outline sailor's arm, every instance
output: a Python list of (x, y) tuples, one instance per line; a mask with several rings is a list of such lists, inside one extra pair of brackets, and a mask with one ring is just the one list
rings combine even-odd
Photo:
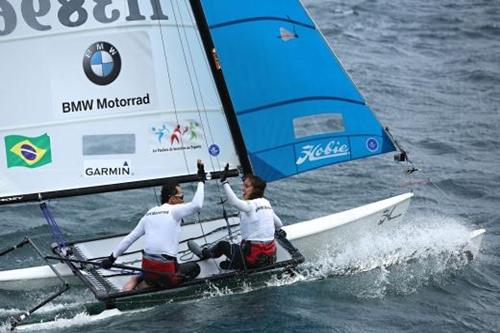
[(204, 184), (201, 180), (198, 184), (197, 189), (193, 198), (191, 202), (182, 204), (175, 205), (171, 208), (171, 212), (172, 216), (175, 220), (179, 220), (198, 211), (202, 208), (204, 200)]
[(252, 210), (252, 206), (250, 202), (239, 199), (237, 197), (230, 186), (226, 181), (223, 186), (225, 192), (229, 203), (234, 206), (239, 210), (247, 213), (251, 211)]
[(280, 230), (282, 228), (283, 224), (280, 218), (273, 212), (273, 218), (275, 229), (276, 230)]
[(139, 238), (145, 234), (144, 223), (144, 218), (142, 218), (134, 229), (124, 238), (123, 238), (113, 251), (112, 254), (114, 258), (118, 258), (121, 255)]
[(139, 222), (135, 228), (124, 238), (120, 242), (109, 256), (100, 262), (102, 268), (106, 269), (110, 269), (118, 257), (126, 251), (130, 246), (134, 242), (145, 233), (144, 224), (144, 216)]

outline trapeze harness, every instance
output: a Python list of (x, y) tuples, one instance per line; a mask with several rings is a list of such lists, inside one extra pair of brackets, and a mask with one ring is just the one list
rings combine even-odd
[(240, 246), (245, 259), (246, 267), (253, 268), (270, 265), (276, 262), (276, 243), (274, 239), (275, 229), (280, 229), (282, 226), (282, 222), (274, 212), (268, 200), (263, 198), (259, 198), (250, 200), (241, 200), (236, 197), (229, 184), (225, 182), (224, 188), (229, 203), (233, 205), (240, 210), (240, 221), (242, 241)]
[(199, 272), (199, 265), (192, 263), (178, 264), (176, 256), (178, 252), (179, 238), (181, 231), (181, 222), (183, 218), (200, 210), (202, 206), (204, 198), (204, 184), (199, 181), (197, 189), (192, 201), (188, 203), (172, 205), (166, 204), (151, 208), (143, 217), (136, 226), (118, 245), (112, 253), (115, 258), (122, 254), (139, 238), (144, 235), (144, 249), (142, 261), (142, 268), (144, 271), (141, 275), (148, 284), (157, 285), (164, 287), (175, 286), (182, 282), (195, 277)]

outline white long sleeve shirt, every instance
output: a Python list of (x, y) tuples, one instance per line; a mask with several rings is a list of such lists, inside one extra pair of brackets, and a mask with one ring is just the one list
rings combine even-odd
[(274, 239), (274, 232), (282, 227), (282, 223), (279, 217), (274, 212), (268, 200), (263, 198), (259, 198), (250, 200), (239, 200), (228, 183), (224, 183), (224, 189), (229, 203), (237, 208), (240, 212), (240, 223), (242, 239), (254, 241), (270, 241)]
[(113, 252), (113, 256), (116, 258), (122, 254), (139, 238), (144, 235), (144, 250), (146, 253), (159, 255), (164, 254), (175, 257), (177, 256), (179, 243), (179, 238), (181, 231), (181, 222), (183, 218), (200, 210), (202, 207), (204, 199), (204, 184), (199, 181), (196, 192), (191, 202), (187, 203), (173, 205), (165, 204), (151, 208), (141, 219), (137, 225), (117, 246)]

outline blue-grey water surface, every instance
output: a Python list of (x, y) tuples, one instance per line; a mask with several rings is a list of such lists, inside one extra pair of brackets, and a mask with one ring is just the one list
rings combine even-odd
[[(325, 34), (340, 59), (383, 124), (388, 127), (421, 171), (406, 178), (403, 169), (388, 156), (329, 167), (271, 184), (268, 195), (278, 213), (288, 224), (320, 216), (412, 190), (415, 196), (399, 232), (375, 240), (368, 239), (356, 244), (337, 257), (323, 260), (305, 268), (293, 281), (269, 281), (268, 287), (235, 292), (214, 289), (201, 300), (160, 305), (143, 312), (124, 315), (88, 325), (81, 306), (94, 302), (94, 296), (83, 288), (75, 288), (42, 311), (54, 317), (61, 310), (73, 309), (77, 317), (49, 328), (50, 332), (279, 332), (500, 332), (500, 326), (500, 167), (499, 112), (500, 98), (500, 2), (496, 0), (439, 0), (435, 1), (413, 0), (390, 1), (384, 0), (346, 1), (308, 0), (304, 3)], [(156, 202), (153, 189), (129, 191), (55, 200), (51, 204), (55, 217), (69, 239), (82, 238), (129, 231), (146, 210)], [(39, 244), (49, 244), (51, 237), (36, 204), (0, 208), (0, 249), (11, 245), (29, 234)], [(393, 248), (432, 249), (416, 261), (373, 269), (368, 272), (336, 277), (336, 268), (355, 262), (362, 265), (379, 260)], [(49, 290), (30, 292), (0, 292), (0, 316), (1, 320), (48, 296)], [(473, 229), (486, 228), (480, 256), (471, 265), (453, 257), (451, 249)], [(39, 263), (31, 251), (23, 250), (0, 259), (0, 269)], [(208, 206), (216, 200), (214, 183), (207, 188)]]

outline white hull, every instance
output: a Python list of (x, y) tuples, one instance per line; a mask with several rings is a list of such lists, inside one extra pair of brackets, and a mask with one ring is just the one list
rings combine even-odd
[[(408, 207), (412, 193), (407, 193), (359, 207), (319, 218), (290, 225), (284, 227), (289, 239), (301, 252), (308, 261), (316, 259), (320, 253), (324, 253), (325, 248), (339, 249), (365, 234), (394, 228), (401, 220)], [(41, 266), (0, 272), (0, 288), (5, 290), (36, 289), (46, 286), (60, 283), (51, 269), (47, 266)], [(472, 254), (476, 255), (479, 249), (484, 232), (482, 228), (471, 233), (471, 241), (468, 245)], [(54, 265), (61, 276), (74, 278), (73, 274), (66, 264), (58, 263)], [(109, 241), (101, 252), (109, 253), (120, 238), (116, 238)], [(190, 233), (197, 225), (191, 225), (186, 227), (186, 233)], [(139, 248), (143, 245), (139, 240), (134, 246)], [(96, 258), (103, 253), (95, 253)]]

